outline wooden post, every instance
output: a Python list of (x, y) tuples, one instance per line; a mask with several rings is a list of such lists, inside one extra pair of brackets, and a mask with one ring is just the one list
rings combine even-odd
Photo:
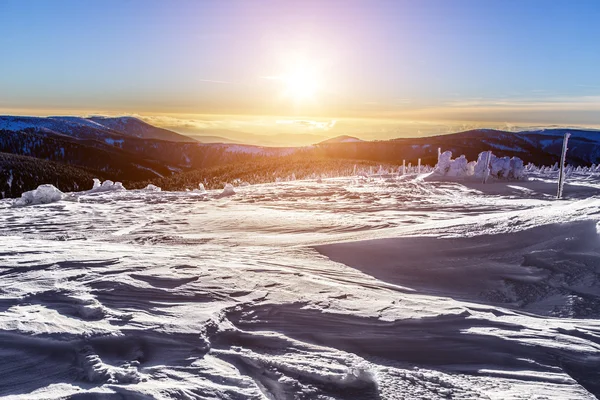
[(485, 164), (486, 168), (484, 169), (483, 176), (483, 181), (484, 185), (486, 183), (489, 176), (490, 166), (492, 152), (490, 151), (488, 151), (486, 155), (485, 162)]
[(422, 173), (421, 172), (421, 158), (419, 158), (418, 161), (418, 174)]
[(404, 176), (406, 173), (406, 164), (405, 160), (403, 160), (402, 173)]
[(557, 194), (557, 199), (561, 199), (563, 195), (564, 181), (565, 165), (566, 159), (566, 155), (568, 148), (568, 140), (572, 134), (568, 133), (565, 133), (564, 137), (561, 157), (559, 174)]

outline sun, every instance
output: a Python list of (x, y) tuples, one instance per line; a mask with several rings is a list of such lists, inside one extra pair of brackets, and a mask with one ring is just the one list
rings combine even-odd
[(284, 84), (284, 95), (292, 99), (297, 102), (303, 102), (315, 99), (319, 88), (319, 83), (315, 71), (307, 66), (300, 66), (295, 68), (291, 71), (283, 75), (281, 78)]

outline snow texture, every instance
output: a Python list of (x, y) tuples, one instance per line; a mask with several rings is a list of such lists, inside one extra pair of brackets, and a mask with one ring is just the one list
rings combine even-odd
[[(201, 196), (188, 192), (101, 189), (119, 185), (96, 181), (92, 190), (75, 194), (81, 200), (14, 209), (10, 200), (0, 200), (0, 397), (14, 400), (45, 399), (302, 399), (332, 400), (411, 399), (595, 399), (600, 393), (598, 366), (600, 352), (600, 172), (571, 169), (561, 201), (555, 200), (557, 170), (527, 166), (528, 180), (426, 180), (420, 175), (325, 178), (258, 185), (239, 190), (234, 197), (221, 198), (221, 190), (210, 190)], [(459, 175), (473, 166), (460, 157), (453, 167), (448, 156), (447, 170)], [(57, 193), (47, 186), (40, 192)]]

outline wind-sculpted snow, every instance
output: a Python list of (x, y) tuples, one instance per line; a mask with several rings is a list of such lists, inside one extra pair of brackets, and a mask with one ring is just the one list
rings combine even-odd
[(597, 176), (575, 171), (567, 180), (564, 200), (555, 200), (556, 182), (547, 173), (531, 172), (529, 181), (460, 182), (428, 180), (413, 173), (398, 177), (324, 179), (238, 187), (212, 191), (166, 192), (153, 188), (126, 190), (97, 182), (94, 190), (68, 195), (78, 200), (15, 208), (10, 201), (0, 201), (0, 395), (9, 399), (122, 398), (193, 399), (592, 399), (600, 393), (600, 380), (597, 371), (600, 360), (600, 183)]

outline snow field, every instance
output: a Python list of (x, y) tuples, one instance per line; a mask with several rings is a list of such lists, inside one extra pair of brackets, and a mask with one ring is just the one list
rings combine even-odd
[(323, 179), (251, 186), (221, 199), (219, 190), (197, 196), (192, 193), (112, 190), (78, 194), (79, 201), (13, 209), (11, 201), (0, 201), (0, 240), (2, 251), (0, 270), (0, 395), (13, 399), (56, 399), (78, 395), (164, 398), (219, 399), (427, 399), (460, 398), (518, 399), (527, 398), (593, 399), (599, 388), (595, 368), (600, 357), (600, 299), (599, 179), (580, 173), (568, 180), (563, 201), (554, 201), (555, 181), (532, 170), (529, 180), (500, 181), (422, 180), (420, 176)]

